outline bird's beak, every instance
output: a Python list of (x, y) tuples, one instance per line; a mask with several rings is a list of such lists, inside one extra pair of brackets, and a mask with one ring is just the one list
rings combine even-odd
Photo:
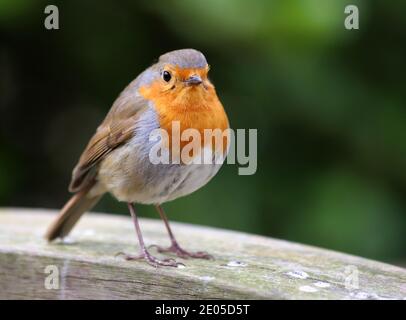
[(196, 75), (193, 75), (191, 76), (187, 79), (185, 81), (186, 85), (198, 85), (202, 83), (202, 80), (200, 76)]

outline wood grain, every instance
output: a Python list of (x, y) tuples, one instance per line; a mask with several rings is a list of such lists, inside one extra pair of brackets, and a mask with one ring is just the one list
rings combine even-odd
[[(406, 299), (406, 269), (358, 257), (304, 245), (249, 234), (178, 223), (172, 224), (179, 241), (185, 248), (193, 250), (205, 250), (214, 255), (215, 261), (189, 260), (179, 260), (185, 263), (185, 268), (155, 268), (138, 261), (126, 261), (114, 255), (121, 251), (136, 253), (138, 248), (132, 223), (129, 218), (104, 214), (85, 214), (68, 241), (49, 244), (43, 238), (45, 229), (57, 212), (52, 210), (2, 208), (0, 212), (0, 299)], [(163, 225), (159, 220), (141, 219), (141, 226), (147, 244), (170, 244)], [(59, 272), (59, 289), (46, 289), (44, 282), (47, 275), (44, 268), (49, 265), (55, 265)]]

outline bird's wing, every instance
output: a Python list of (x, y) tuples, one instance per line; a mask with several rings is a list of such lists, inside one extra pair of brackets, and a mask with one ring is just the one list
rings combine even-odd
[(104, 158), (108, 154), (113, 150), (120, 146), (131, 138), (134, 133), (134, 125), (139, 117), (147, 107), (147, 102), (142, 97), (132, 95), (124, 91), (115, 102), (110, 111), (89, 142), (72, 173), (72, 179), (69, 188), (69, 192), (77, 192), (85, 188), (91, 183), (93, 183), (98, 170), (98, 165)]

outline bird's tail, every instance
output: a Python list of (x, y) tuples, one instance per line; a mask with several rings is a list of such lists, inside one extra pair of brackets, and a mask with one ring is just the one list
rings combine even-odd
[(61, 210), (59, 214), (53, 222), (49, 227), (45, 235), (45, 237), (49, 242), (57, 238), (62, 238), (69, 234), (69, 233), (82, 215), (87, 211), (91, 210), (96, 204), (100, 199), (103, 196), (101, 195), (90, 197), (88, 194), (89, 189), (85, 189), (73, 195), (69, 201), (65, 205)]

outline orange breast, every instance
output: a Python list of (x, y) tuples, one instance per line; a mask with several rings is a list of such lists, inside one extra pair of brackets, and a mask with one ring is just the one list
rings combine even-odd
[[(211, 84), (205, 88), (201, 85), (196, 87), (184, 87), (180, 85), (176, 88), (169, 90), (162, 90), (161, 84), (157, 81), (148, 87), (141, 87), (139, 91), (144, 98), (152, 101), (159, 116), (159, 120), (161, 128), (167, 131), (170, 138), (173, 136), (172, 127), (173, 121), (179, 121), (181, 134), (187, 129), (191, 128), (195, 129), (200, 133), (201, 141), (201, 147), (205, 147), (210, 143), (215, 150), (214, 137), (211, 139), (204, 139), (205, 129), (212, 129), (210, 130), (220, 129), (223, 133), (229, 126), (227, 116), (221, 103), (218, 98), (214, 88)], [(222, 136), (222, 149), (225, 154), (228, 143), (228, 136)], [(180, 141), (180, 150), (191, 141)], [(169, 148), (171, 145), (171, 141), (169, 141)]]

